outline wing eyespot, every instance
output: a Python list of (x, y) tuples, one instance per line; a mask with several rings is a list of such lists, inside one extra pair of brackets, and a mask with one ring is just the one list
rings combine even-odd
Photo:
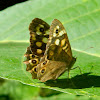
[(34, 71), (35, 72), (37, 73), (37, 70), (35, 66)]
[(35, 64), (38, 62), (36, 60), (32, 60), (32, 63)]
[(43, 64), (44, 65), (48, 62), (46, 61), (44, 61)]
[(46, 68), (42, 68), (40, 71), (41, 74), (44, 74), (46, 70)]
[(32, 58), (34, 58), (36, 56), (32, 54)]
[(33, 67), (32, 71), (37, 74), (37, 68), (36, 67), (37, 66)]
[(41, 27), (39, 30), (41, 31), (39, 32), (44, 32), (44, 28)]
[(57, 28), (55, 33), (58, 33), (59, 30)]

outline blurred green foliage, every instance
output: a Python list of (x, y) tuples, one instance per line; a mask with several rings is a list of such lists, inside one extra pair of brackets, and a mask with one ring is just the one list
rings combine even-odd
[(17, 81), (11, 80), (13, 81), (7, 80), (3, 80), (5, 79), (0, 78), (0, 100), (99, 100), (99, 97), (92, 97), (75, 95), (77, 96), (73, 95), (64, 93), (54, 90), (44, 88), (40, 88), (36, 87), (23, 84)]

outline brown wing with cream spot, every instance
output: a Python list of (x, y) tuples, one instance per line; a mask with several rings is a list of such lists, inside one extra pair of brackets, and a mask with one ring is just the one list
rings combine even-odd
[(38, 56), (42, 57), (45, 51), (47, 42), (48, 40), (49, 34), (49, 30), (50, 26), (45, 22), (42, 20), (38, 18), (34, 18), (36, 19), (33, 19), (29, 26), (30, 36), (30, 46), (32, 53)]
[(65, 30), (65, 29), (60, 21), (56, 19), (54, 19), (51, 25), (50, 30), (49, 40), (47, 44), (47, 48), (46, 46), (47, 50), (46, 49), (47, 53), (47, 56), (49, 60), (61, 61), (65, 61), (65, 60), (69, 62), (72, 60), (72, 54), (70, 45), (67, 34)]

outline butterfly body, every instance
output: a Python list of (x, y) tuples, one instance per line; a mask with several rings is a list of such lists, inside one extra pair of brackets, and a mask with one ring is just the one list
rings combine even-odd
[(25, 55), (27, 59), (24, 63), (26, 63), (27, 67), (26, 70), (30, 72), (32, 74), (32, 78), (34, 79), (36, 78), (43, 82), (53, 79), (54, 80), (56, 79), (62, 74), (66, 71), (69, 71), (75, 62), (76, 60), (76, 58), (72, 57), (72, 53), (69, 41), (67, 35), (67, 34), (63, 26), (59, 20), (55, 19), (53, 21), (50, 27), (46, 22), (45, 22), (40, 19), (36, 18), (32, 21), (32, 22), (29, 27), (30, 33), (30, 45), (27, 49), (27, 51)]

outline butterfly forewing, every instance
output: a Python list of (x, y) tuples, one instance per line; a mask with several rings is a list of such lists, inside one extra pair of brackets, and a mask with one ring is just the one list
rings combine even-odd
[(50, 27), (47, 23), (42, 20), (38, 18), (34, 18), (36, 19), (33, 19), (29, 26), (30, 36), (30, 47), (33, 54), (37, 55), (42, 57), (44, 53), (46, 48), (46, 44), (48, 40), (49, 34), (49, 27)]
[[(65, 30), (65, 29), (60, 21), (56, 19), (54, 19), (51, 25), (50, 29), (50, 33), (49, 40), (47, 46), (48, 49), (49, 47), (48, 52), (48, 58), (51, 58), (51, 60), (53, 56), (54, 58), (53, 54), (58, 54), (59, 57), (62, 53), (63, 54), (64, 51), (66, 55), (68, 60), (72, 60), (72, 54), (70, 45), (67, 34)], [(59, 58), (58, 60), (60, 61)], [(52, 49), (51, 47), (52, 45)]]

